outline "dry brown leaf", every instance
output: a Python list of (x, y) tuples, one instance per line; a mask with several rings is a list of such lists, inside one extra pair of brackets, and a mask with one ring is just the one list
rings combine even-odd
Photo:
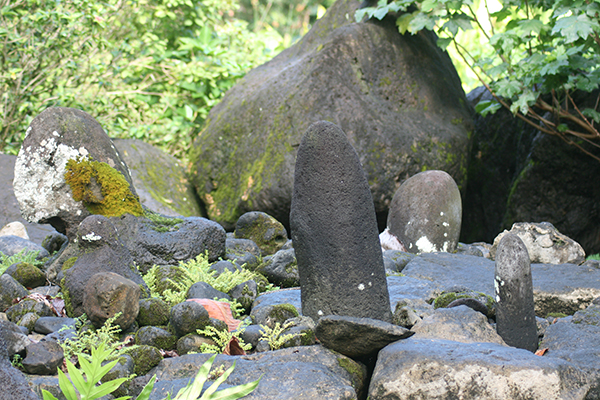
[(223, 351), (223, 354), (228, 355), (246, 355), (246, 353), (244, 349), (240, 346), (239, 341), (236, 337), (232, 337), (231, 339)]
[(229, 332), (235, 330), (240, 325), (241, 321), (233, 318), (229, 303), (207, 299), (203, 299), (193, 298), (186, 301), (192, 301), (196, 302), (200, 304), (208, 311), (209, 317), (218, 319), (223, 321), (227, 324)]
[(541, 348), (543, 349), (539, 349), (533, 354), (540, 356), (542, 356), (550, 349), (546, 348)]

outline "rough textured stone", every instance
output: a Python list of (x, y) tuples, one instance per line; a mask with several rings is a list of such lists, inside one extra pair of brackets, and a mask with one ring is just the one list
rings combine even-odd
[(187, 261), (207, 252), (209, 261), (216, 261), (225, 254), (226, 233), (222, 226), (212, 221), (199, 217), (189, 217), (178, 219), (170, 219), (169, 223), (154, 222), (151, 218), (137, 217), (128, 214), (118, 218), (110, 218), (119, 232), (120, 238), (131, 254), (139, 269), (144, 273), (154, 265), (177, 265), (181, 261)]
[(14, 173), (14, 168), (17, 156), (4, 154), (0, 154), (0, 226), (4, 226), (9, 223), (17, 221), (22, 223), (25, 227), (27, 231), (29, 239), (35, 243), (41, 243), (46, 236), (56, 232), (54, 228), (47, 224), (37, 224), (26, 221), (21, 215), (18, 202), (15, 196), (13, 187)]
[(66, 182), (64, 176), (67, 161), (79, 157), (91, 157), (96, 161), (106, 163), (122, 174), (130, 185), (129, 189), (135, 196), (135, 192), (127, 167), (110, 139), (96, 120), (85, 112), (70, 108), (52, 107), (45, 110), (32, 120), (15, 165), (14, 180), (14, 191), (24, 218), (31, 222), (42, 223), (49, 223), (59, 232), (65, 234), (71, 239), (75, 238), (78, 224), (91, 214), (82, 203), (74, 200), (69, 186)]
[(77, 317), (84, 313), (83, 303), (84, 297), (84, 289), (89, 280), (98, 272), (112, 272), (132, 281), (148, 292), (148, 289), (140, 274), (135, 270), (133, 258), (120, 239), (115, 227), (109, 219), (100, 215), (91, 215), (80, 224), (77, 237), (77, 250), (72, 266), (64, 271), (64, 279), (61, 283), (63, 294), (67, 293), (68, 298), (65, 302), (66, 311), (70, 317)]
[(236, 239), (248, 239), (256, 243), (261, 250), (261, 254), (264, 256), (277, 252), (288, 240), (287, 232), (284, 226), (277, 220), (271, 216), (263, 212), (258, 212), (254, 211), (243, 214), (236, 222), (234, 234)]
[(140, 288), (136, 283), (118, 274), (111, 272), (101, 272), (93, 275), (85, 285), (83, 296), (83, 308), (87, 316), (96, 328), (103, 326), (107, 319), (112, 317), (120, 312), (121, 314), (115, 321), (115, 325), (118, 325), (124, 331), (131, 326), (138, 316), (139, 306)]
[[(462, 217), (462, 208), (460, 192), (456, 184), (450, 175), (443, 171), (436, 171), (432, 170), (418, 173), (405, 181), (395, 193), (389, 211), (386, 230), (402, 244), (405, 251), (416, 254), (426, 252), (454, 252), (457, 246), (459, 237)], [(403, 250), (401, 247), (395, 250)]]
[(528, 252), (531, 263), (560, 264), (568, 263), (577, 264), (582, 264), (585, 260), (585, 253), (582, 247), (576, 242), (561, 233), (551, 224), (547, 222), (540, 223), (515, 223), (509, 231), (504, 231), (495, 238), (490, 253), (490, 258), (495, 259), (498, 246), (502, 238), (508, 233), (516, 235), (522, 240)]
[(465, 343), (484, 342), (495, 343), (505, 345), (504, 341), (492, 326), (488, 322), (487, 318), (482, 314), (473, 310), (466, 306), (457, 306), (459, 307), (437, 309), (430, 315), (425, 317), (419, 322), (414, 325), (411, 329), (419, 339), (442, 339)]
[(19, 328), (16, 324), (8, 321), (0, 320), (0, 360), (11, 358), (17, 353), (23, 355), (25, 354), (25, 348), (33, 342)]
[(224, 259), (230, 260), (241, 266), (245, 264), (245, 268), (252, 270), (259, 264), (259, 258), (261, 255), (261, 249), (252, 240), (246, 239), (237, 239), (233, 237), (227, 237), (226, 242), (226, 254)]
[(197, 282), (192, 284), (188, 290), (186, 297), (188, 299), (196, 298), (205, 299), (211, 299), (211, 300), (215, 298), (220, 299), (225, 299), (230, 300), (230, 296), (227, 294), (215, 289), (209, 284), (205, 282)]
[(10, 256), (14, 255), (24, 250), (28, 252), (33, 251), (39, 251), (37, 258), (40, 259), (49, 255), (49, 253), (41, 246), (35, 243), (17, 236), (11, 235), (6, 235), (4, 236), (0, 236), (0, 252), (4, 253), (5, 255)]
[(146, 299), (140, 299), (139, 304), (139, 310), (137, 320), (136, 320), (140, 327), (147, 326), (162, 326), (167, 324), (169, 319), (170, 309), (169, 305), (163, 300), (159, 298), (148, 298)]
[(59, 330), (63, 327), (68, 327), (75, 328), (76, 320), (72, 318), (59, 317), (53, 316), (48, 316), (46, 317), (41, 317), (37, 319), (34, 327), (34, 331), (43, 334), (48, 334)]
[(144, 345), (153, 346), (159, 349), (167, 350), (171, 350), (175, 348), (177, 341), (177, 337), (168, 331), (159, 327), (151, 326), (145, 326), (138, 330), (135, 335), (135, 341), (136, 345)]
[(433, 306), (422, 299), (404, 299), (397, 302), (395, 308), (392, 319), (392, 323), (410, 329), (424, 318), (429, 315), (433, 314), (434, 310)]
[(25, 287), (8, 274), (2, 274), (0, 277), (0, 311), (4, 312), (7, 309), (12, 306), (12, 301), (17, 298), (26, 296), (30, 293)]
[(4, 271), (6, 274), (10, 275), (22, 285), (28, 288), (35, 288), (44, 285), (46, 282), (46, 275), (37, 267), (29, 263), (21, 262), (12, 265)]
[(581, 370), (566, 361), (537, 356), (528, 351), (492, 343), (464, 343), (435, 339), (420, 339), (415, 337), (391, 344), (380, 351), (369, 389), (370, 399), (402, 399), (417, 398), (431, 400), (438, 400), (456, 398), (502, 400), (508, 399), (523, 400), (532, 400), (584, 399), (589, 386)]
[(210, 319), (207, 311), (203, 306), (198, 303), (190, 301), (185, 301), (172, 307), (170, 313), (170, 324), (179, 338), (190, 333), (196, 333), (196, 329), (203, 329), (206, 325), (210, 324)]
[[(471, 290), (484, 293), (490, 296), (495, 296), (494, 281), (494, 273), (495, 265), (493, 261), (481, 257), (443, 253), (426, 253), (414, 258), (403, 270), (404, 277), (388, 277), (388, 281), (393, 280), (403, 282), (407, 279), (415, 279), (411, 284), (404, 285), (404, 290), (413, 291), (420, 296), (423, 290), (434, 298), (449, 287), (454, 286), (457, 282)], [(588, 265), (561, 264), (557, 265), (549, 264), (531, 264), (534, 293), (535, 313), (539, 316), (545, 316), (549, 313), (564, 313), (571, 314), (586, 307), (596, 298), (600, 296), (600, 270)], [(390, 286), (392, 301), (397, 293), (402, 297), (394, 288)], [(560, 275), (560, 279), (555, 278)]]
[(202, 214), (197, 202), (193, 187), (188, 180), (185, 169), (176, 158), (149, 144), (137, 139), (116, 139), (114, 144), (129, 169), (133, 183), (142, 204), (155, 212), (170, 216), (198, 216)]
[(274, 328), (278, 322), (281, 326), (289, 319), (294, 318), (299, 316), (299, 312), (293, 305), (286, 303), (280, 303), (273, 305), (265, 305), (253, 308), (250, 315), (255, 324), (262, 325), (272, 328)]
[(514, 234), (507, 234), (500, 241), (496, 256), (494, 286), (495, 284), (496, 313), (497, 331), (508, 345), (532, 351), (536, 351), (538, 344), (538, 339), (534, 307), (533, 288), (530, 262), (528, 252), (522, 240)]
[(299, 276), (297, 262), (294, 249), (281, 250), (270, 256), (263, 258), (263, 261), (257, 271), (262, 274), (272, 283), (278, 286), (286, 288), (299, 286)]
[(367, 318), (358, 318), (343, 316), (328, 315), (320, 318), (316, 326), (316, 335), (321, 343), (326, 347), (352, 358), (359, 358), (372, 356), (387, 345), (393, 342), (410, 337), (413, 333), (405, 328), (378, 320)]
[(295, 174), (290, 220), (302, 291), (302, 308), (304, 314), (316, 320), (325, 315), (341, 315), (379, 319), (385, 321), (391, 321), (391, 313), (374, 207), (367, 180), (358, 157), (343, 131), (334, 124), (322, 121), (311, 125), (303, 137), (298, 152)]
[(57, 373), (57, 368), (62, 365), (64, 359), (63, 350), (59, 343), (52, 341), (41, 341), (41, 342), (29, 344), (26, 348), (26, 356), (22, 361), (23, 367), (27, 373), (37, 375), (53, 375)]
[(368, 174), (377, 212), (386, 214), (393, 195), (401, 181), (420, 171), (423, 166), (448, 171), (463, 187), (465, 183), (471, 115), (457, 75), (448, 56), (437, 47), (435, 35), (425, 30), (416, 35), (400, 35), (393, 17), (356, 23), (353, 17), (361, 2), (354, 0), (340, 0), (330, 7), (325, 15), (294, 45), (267, 63), (247, 73), (210, 112), (205, 129), (194, 143), (191, 159), (194, 164), (194, 183), (208, 210), (209, 217), (230, 228), (240, 214), (253, 209), (267, 212), (285, 225), (289, 214), (296, 146), (310, 124), (319, 120), (328, 120), (341, 127), (347, 134)]
[[(221, 387), (224, 388), (253, 381), (262, 376), (259, 386), (250, 394), (243, 399), (252, 400), (267, 400), (271, 399), (290, 400), (347, 400), (359, 398), (365, 388), (366, 380), (366, 370), (364, 366), (344, 356), (330, 351), (320, 346), (304, 346), (259, 353), (241, 357), (218, 355), (213, 365), (213, 369), (230, 367), (236, 361), (236, 368)], [(163, 400), (168, 392), (177, 393), (180, 388), (186, 385), (190, 378), (194, 377), (200, 366), (212, 355), (208, 354), (193, 354), (180, 357), (164, 359), (155, 370), (158, 379), (149, 400)], [(281, 383), (284, 376), (285, 383)]]

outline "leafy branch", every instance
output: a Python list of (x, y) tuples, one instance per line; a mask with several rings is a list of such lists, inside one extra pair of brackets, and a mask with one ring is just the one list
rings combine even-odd
[[(581, 0), (500, 0), (501, 9), (491, 12), (487, 0), (482, 0), (482, 8), (475, 0), (403, 0), (395, 1), (379, 0), (375, 6), (359, 9), (354, 16), (358, 22), (366, 17), (381, 19), (393, 13), (400, 33), (415, 34), (423, 29), (435, 31), (439, 37), (438, 46), (445, 50), (451, 45), (456, 53), (492, 95), (493, 101), (481, 101), (475, 109), (483, 115), (494, 112), (503, 107), (511, 111), (514, 115), (542, 132), (559, 137), (600, 162), (599, 157), (583, 146), (584, 141), (600, 149), (600, 108), (600, 93), (596, 96), (594, 104), (582, 109), (572, 96), (578, 91), (591, 93), (600, 87), (600, 3)], [(465, 40), (468, 31), (476, 31), (483, 40), (479, 43), (472, 44)]]

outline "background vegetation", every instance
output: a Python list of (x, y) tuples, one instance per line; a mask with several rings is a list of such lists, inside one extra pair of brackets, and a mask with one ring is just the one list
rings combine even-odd
[[(31, 119), (49, 106), (77, 107), (93, 115), (112, 137), (137, 138), (158, 146), (183, 159), (191, 141), (200, 130), (209, 111), (232, 85), (250, 69), (265, 62), (301, 37), (334, 0), (33, 0), (0, 0), (0, 151), (16, 154)], [(382, 18), (394, 12), (400, 33), (415, 33), (422, 29), (432, 29), (440, 36), (439, 45), (450, 51), (466, 91), (480, 84), (486, 84), (496, 97), (496, 101), (480, 104), (479, 112), (492, 112), (503, 106), (542, 130), (578, 145), (585, 141), (598, 144), (600, 116), (598, 101), (590, 107), (579, 109), (572, 95), (576, 90), (590, 92), (598, 88), (600, 80), (600, 1), (593, 0), (370, 0), (369, 7), (358, 11), (356, 18)]]
[(112, 137), (137, 138), (159, 146), (175, 156), (182, 157), (191, 140), (200, 129), (210, 109), (236, 81), (252, 68), (265, 62), (306, 33), (316, 19), (334, 0), (273, 1), (243, 0), (65, 0), (0, 0), (0, 151), (16, 154), (31, 119), (49, 106), (61, 106), (79, 108), (93, 115)]

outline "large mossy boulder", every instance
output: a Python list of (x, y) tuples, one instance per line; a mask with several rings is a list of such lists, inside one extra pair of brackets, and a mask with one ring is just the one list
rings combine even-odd
[(241, 215), (249, 211), (264, 211), (288, 226), (296, 152), (302, 135), (311, 123), (321, 120), (330, 121), (341, 127), (356, 150), (367, 176), (377, 212), (385, 215), (395, 192), (403, 180), (425, 169), (437, 169), (447, 171), (461, 188), (465, 185), (471, 116), (458, 76), (448, 56), (436, 46), (436, 36), (426, 31), (413, 35), (400, 35), (393, 18), (356, 23), (353, 15), (362, 3), (357, 0), (338, 0), (301, 40), (267, 63), (251, 71), (228, 92), (222, 101), (211, 110), (205, 127), (192, 146), (193, 182), (207, 208), (208, 216), (230, 230)]
[(196, 200), (197, 196), (189, 180), (185, 169), (176, 158), (156, 147), (137, 139), (116, 139), (114, 143), (128, 167), (140, 201), (144, 206), (158, 213), (169, 216), (201, 216), (201, 211)]

